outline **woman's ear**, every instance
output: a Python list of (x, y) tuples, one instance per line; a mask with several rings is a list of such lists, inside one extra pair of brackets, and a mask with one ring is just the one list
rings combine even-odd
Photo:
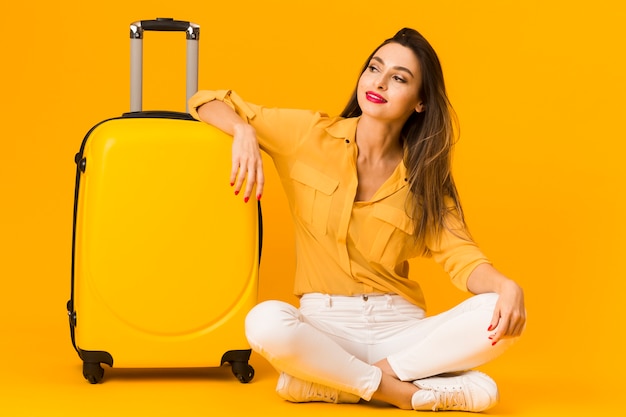
[(421, 101), (416, 105), (415, 110), (417, 113), (421, 113), (425, 109), (425, 105)]

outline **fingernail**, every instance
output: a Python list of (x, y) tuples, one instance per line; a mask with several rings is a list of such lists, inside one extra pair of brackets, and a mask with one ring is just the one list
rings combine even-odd
[(495, 346), (497, 342), (498, 341), (494, 341), (492, 344), (492, 346)]
[(488, 331), (491, 331), (493, 329), (493, 325), (490, 325), (488, 329)]
[(249, 197), (245, 197), (244, 200), (245, 204), (246, 203), (249, 201)]
[(233, 193), (236, 195), (240, 194), (239, 193), (239, 191), (237, 190)]
[(230, 185), (231, 187), (234, 186), (234, 182), (230, 182)]
[(260, 193), (258, 196), (257, 194), (257, 199), (259, 202), (262, 196)]

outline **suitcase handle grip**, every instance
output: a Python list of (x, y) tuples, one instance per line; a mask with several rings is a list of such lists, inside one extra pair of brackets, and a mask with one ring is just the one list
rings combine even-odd
[(172, 18), (158, 18), (153, 20), (144, 20), (132, 23), (130, 26), (130, 35), (131, 39), (142, 39), (144, 31), (179, 32), (187, 32), (187, 40), (199, 40), (199, 35), (200, 33), (198, 25), (188, 21), (183, 21), (175, 20)]
[[(200, 28), (197, 24), (186, 21), (181, 21), (170, 18), (159, 18), (152, 20), (144, 20), (131, 23), (130, 28), (131, 50), (131, 59), (130, 70), (131, 74), (130, 87), (130, 112), (137, 112), (142, 111), (143, 79), (143, 31), (156, 31), (171, 32), (175, 31), (186, 32), (187, 46), (186, 79), (186, 103), (198, 89), (198, 45), (200, 34)], [(188, 111), (187, 104), (185, 109)]]

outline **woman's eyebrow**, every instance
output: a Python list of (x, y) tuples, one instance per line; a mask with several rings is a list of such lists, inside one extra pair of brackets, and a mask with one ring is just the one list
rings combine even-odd
[[(407, 68), (402, 66), (394, 66), (393, 69), (394, 69), (406, 72), (413, 77), (414, 77), (413, 73)], [(379, 57), (377, 56), (375, 56), (371, 59), (378, 62), (383, 65), (385, 65), (384, 61)]]

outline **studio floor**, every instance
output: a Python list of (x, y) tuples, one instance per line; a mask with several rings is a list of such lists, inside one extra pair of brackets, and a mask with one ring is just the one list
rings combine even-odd
[[(0, 417), (97, 416), (240, 416), (259, 415), (263, 416), (296, 415), (303, 417), (323, 414), (327, 417), (404, 416), (412, 413), (380, 404), (339, 405), (319, 403), (294, 404), (281, 400), (274, 391), (277, 374), (265, 360), (254, 354), (250, 362), (256, 370), (254, 379), (248, 384), (242, 384), (233, 376), (229, 367), (196, 369), (142, 370), (106, 368), (103, 383), (92, 385), (82, 378), (81, 363), (67, 338), (54, 337), (49, 340), (37, 340), (30, 331), (49, 335), (55, 332), (68, 332), (60, 319), (50, 328), (11, 329), (11, 336), (0, 339), (2, 358), (0, 385)], [(580, 374), (580, 378), (556, 377), (547, 371), (542, 375), (524, 374), (518, 370), (509, 372), (501, 367), (484, 369), (500, 384), (501, 403), (484, 414), (492, 416), (592, 416), (597, 417), (621, 415), (618, 384), (602, 384), (602, 379)], [(29, 340), (25, 345), (18, 340)]]
[[(402, 27), (415, 27), (429, 39), (441, 58), (450, 97), (459, 118), (461, 136), (454, 157), (454, 173), (473, 234), (483, 250), (502, 272), (520, 282), (525, 291), (529, 322), (524, 336), (510, 351), (483, 369), (499, 383), (502, 402), (485, 415), (532, 417), (593, 417), (624, 416), (625, 341), (620, 335), (626, 321), (624, 255), (626, 251), (626, 192), (624, 118), (626, 114), (625, 1), (497, 1), (415, 0), (398, 3), (325, 0), (303, 1), (174, 2), (170, 0), (109, 1), (92, 7), (76, 0), (38, 1), (4, 1), (0, 36), (3, 54), (0, 169), (0, 417), (144, 417), (247, 416), (402, 417), (416, 414), (380, 405), (290, 404), (275, 395), (276, 372), (258, 355), (251, 358), (257, 374), (250, 384), (240, 384), (227, 368), (180, 370), (141, 370), (107, 369), (102, 384), (91, 385), (82, 378), (82, 365), (70, 342), (65, 305), (69, 295), (72, 218), (76, 151), (86, 132), (97, 122), (128, 110), (128, 23), (159, 16), (193, 20), (202, 27), (199, 89), (232, 88), (252, 102), (273, 106), (340, 112), (354, 85), (357, 70), (375, 46)], [(289, 208), (276, 173), (268, 168), (263, 198), (264, 237), (258, 300), (292, 298), (295, 254)], [(146, 90), (144, 109), (183, 109), (183, 47), (179, 40), (156, 36), (145, 43)], [(412, 275), (424, 288), (431, 314), (450, 308), (463, 297), (433, 261), (412, 263)]]

